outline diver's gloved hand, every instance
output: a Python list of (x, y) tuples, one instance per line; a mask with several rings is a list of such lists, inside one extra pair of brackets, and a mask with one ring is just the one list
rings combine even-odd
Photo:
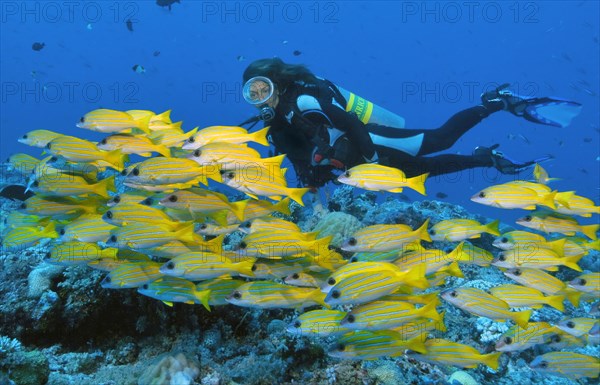
[(378, 164), (379, 162), (379, 157), (377, 152), (375, 151), (373, 155), (369, 158), (363, 155), (363, 159), (365, 160), (365, 163)]
[(481, 156), (489, 156), (492, 162), (492, 166), (504, 174), (516, 174), (535, 163), (534, 161), (530, 162), (517, 162), (509, 159), (501, 152), (496, 150), (499, 146), (499, 144), (496, 144), (490, 147), (486, 147), (480, 146), (475, 148), (472, 155)]
[(313, 156), (313, 165), (318, 166), (331, 166), (338, 169), (346, 169), (345, 165), (342, 161), (332, 158), (330, 158), (316, 152)]
[(491, 107), (501, 102), (503, 105), (502, 109), (510, 112), (518, 116), (523, 116), (523, 113), (526, 107), (525, 99), (515, 94), (511, 91), (507, 89), (510, 85), (510, 83), (506, 83), (501, 85), (494, 90), (486, 92), (481, 95), (482, 104), (487, 107)]

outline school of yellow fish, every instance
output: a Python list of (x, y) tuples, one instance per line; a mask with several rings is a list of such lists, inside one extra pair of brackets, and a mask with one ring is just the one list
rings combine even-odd
[[(552, 180), (538, 164), (534, 173), (536, 181), (516, 181), (488, 187), (470, 198), (475, 202), (501, 208), (536, 210), (516, 222), (526, 227), (548, 233), (565, 235), (548, 241), (544, 236), (526, 231), (499, 232), (497, 220), (485, 225), (469, 219), (448, 219), (430, 226), (428, 219), (417, 229), (401, 224), (381, 224), (364, 227), (343, 242), (341, 250), (354, 253), (350, 261), (329, 247), (330, 238), (304, 232), (294, 223), (270, 215), (275, 212), (289, 214), (290, 199), (302, 205), (305, 188), (288, 188), (282, 163), (284, 155), (265, 159), (247, 144), (251, 141), (268, 147), (267, 128), (251, 133), (241, 127), (215, 126), (185, 132), (170, 119), (170, 110), (160, 114), (142, 110), (120, 111), (101, 109), (88, 112), (76, 126), (108, 135), (98, 143), (45, 130), (28, 131), (18, 142), (43, 149), (47, 156), (41, 160), (22, 153), (11, 156), (9, 165), (29, 179), (28, 188), (36, 194), (7, 216), (8, 232), (1, 237), (4, 251), (18, 251), (51, 238), (45, 262), (64, 265), (84, 265), (107, 272), (101, 287), (116, 289), (136, 288), (138, 292), (172, 306), (173, 302), (214, 306), (230, 304), (256, 308), (320, 308), (303, 313), (288, 325), (288, 333), (338, 338), (329, 351), (332, 357), (362, 359), (406, 355), (422, 361), (470, 369), (482, 364), (498, 370), (500, 355), (547, 343), (558, 350), (600, 343), (597, 301), (587, 318), (566, 318), (556, 325), (540, 322), (529, 322), (532, 310), (547, 305), (563, 312), (565, 299), (577, 307), (582, 301), (593, 302), (600, 296), (600, 273), (586, 273), (567, 283), (552, 275), (561, 265), (581, 272), (578, 261), (591, 250), (600, 250), (596, 225), (581, 226), (573, 216), (591, 217), (600, 213), (600, 207), (571, 191), (557, 192), (546, 185)], [(482, 354), (471, 346), (440, 338), (427, 338), (430, 331), (446, 332), (440, 299), (475, 316), (515, 323), (496, 343), (496, 353)], [(399, 169), (370, 164), (353, 167), (338, 177), (341, 183), (376, 191), (401, 192), (406, 186), (424, 195), (426, 175), (407, 179)], [(529, 366), (536, 371), (572, 378), (599, 377), (600, 359), (564, 350), (539, 355)], [(515, 282), (486, 291), (472, 287), (455, 287), (438, 292), (431, 289), (444, 284), (447, 276), (462, 277), (460, 265), (494, 266)], [(250, 199), (232, 202), (224, 195), (206, 188), (209, 179), (245, 193)], [(466, 241), (480, 237), (483, 232), (497, 237), (493, 245), (502, 250), (494, 259), (493, 254)], [(246, 234), (235, 250), (223, 249), (224, 236), (237, 230)], [(457, 243), (451, 252), (423, 247), (422, 241), (444, 241)], [(116, 195), (116, 179), (129, 188)], [(128, 162), (131, 154), (147, 159), (136, 163)]]

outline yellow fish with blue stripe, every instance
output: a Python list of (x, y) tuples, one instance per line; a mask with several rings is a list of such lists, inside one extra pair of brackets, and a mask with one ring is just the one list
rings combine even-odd
[(192, 213), (203, 213), (208, 214), (220, 211), (227, 211), (233, 213), (238, 220), (242, 221), (245, 215), (244, 212), (248, 203), (247, 201), (229, 202), (228, 198), (223, 194), (205, 189), (199, 188), (191, 188), (189, 189), (176, 191), (169, 194), (159, 201), (162, 206), (170, 208), (185, 210)]
[(570, 352), (551, 352), (536, 357), (528, 366), (538, 372), (573, 379), (586, 378), (598, 378), (600, 374), (600, 359), (596, 357)]
[(500, 352), (486, 354), (482, 354), (473, 347), (466, 345), (439, 338), (427, 340), (424, 344), (426, 351), (424, 354), (418, 354), (410, 351), (407, 355), (412, 358), (422, 361), (438, 364), (453, 366), (463, 368), (475, 368), (479, 364), (485, 365), (494, 370), (497, 370), (499, 366), (498, 360), (502, 353)]
[(555, 209), (554, 199), (557, 193), (555, 191), (540, 197), (536, 191), (523, 185), (505, 184), (501, 184), (488, 187), (480, 191), (471, 197), (471, 201), (482, 204), (494, 207), (509, 209), (519, 208), (529, 210), (535, 210), (538, 205), (543, 205)]
[(238, 246), (238, 253), (241, 255), (264, 258), (271, 258), (278, 259), (282, 257), (290, 256), (303, 253), (308, 253), (312, 255), (318, 255), (327, 249), (332, 237), (330, 236), (316, 240), (308, 238), (302, 233), (297, 233), (289, 231), (279, 231), (263, 230), (246, 235), (242, 240)]
[(218, 164), (221, 169), (235, 169), (235, 167), (248, 163), (260, 161), (261, 157), (260, 153), (247, 145), (248, 144), (237, 144), (222, 142), (212, 142), (202, 146), (202, 147), (196, 149), (187, 157), (201, 165), (214, 164)]
[(597, 234), (600, 224), (580, 225), (575, 218), (562, 214), (556, 213), (535, 212), (530, 215), (517, 219), (516, 223), (526, 227), (541, 231), (548, 233), (560, 233), (570, 236), (575, 235), (576, 232), (580, 232), (592, 240), (598, 239)]
[(230, 295), (232, 292), (245, 283), (245, 281), (234, 279), (218, 278), (200, 282), (195, 286), (198, 291), (208, 290), (209, 292), (208, 304), (212, 306), (221, 305), (227, 305), (226, 297)]
[(28, 132), (22, 136), (17, 140), (20, 143), (39, 148), (45, 148), (48, 143), (52, 140), (60, 136), (64, 136), (62, 134), (48, 130), (40, 129), (38, 130), (33, 130)]
[(286, 331), (296, 336), (304, 336), (313, 335), (323, 337), (333, 336), (353, 332), (353, 330), (340, 325), (340, 321), (346, 316), (346, 311), (322, 309), (320, 310), (313, 310), (302, 314), (295, 319), (287, 326)]
[(428, 218), (418, 229), (414, 230), (408, 225), (400, 224), (389, 225), (385, 224), (368, 226), (355, 232), (352, 236), (343, 242), (341, 246), (341, 250), (352, 252), (380, 252), (394, 250), (402, 250), (406, 247), (410, 247), (415, 241), (423, 240), (432, 242), (427, 229), (429, 218)]
[(498, 254), (496, 258), (491, 263), (493, 266), (505, 268), (527, 267), (543, 269), (549, 271), (557, 271), (559, 266), (565, 266), (577, 271), (582, 271), (577, 263), (584, 255), (579, 255), (566, 257), (562, 257), (552, 250), (536, 247), (532, 247), (528, 249), (520, 249), (518, 248), (504, 251)]
[(101, 287), (109, 289), (115, 289), (138, 288), (163, 276), (159, 271), (160, 263), (150, 261), (148, 262), (142, 262), (126, 263), (119, 266), (113, 270), (105, 277), (101, 283)]
[(579, 291), (594, 295), (600, 297), (600, 272), (588, 272), (590, 273), (583, 274), (569, 282), (569, 286)]
[(437, 223), (428, 231), (432, 241), (447, 241), (454, 242), (477, 238), (481, 237), (481, 233), (488, 233), (496, 236), (500, 235), (498, 228), (499, 224), (499, 220), (496, 220), (487, 224), (482, 224), (475, 220), (455, 218), (457, 219), (444, 220)]
[(355, 307), (345, 316), (339, 324), (354, 330), (381, 330), (392, 329), (414, 321), (420, 318), (431, 319), (437, 321), (441, 319), (436, 309), (436, 303), (432, 302), (422, 307), (417, 308), (411, 303), (400, 301), (388, 301), (378, 300)]
[(94, 242), (105, 241), (110, 235), (110, 231), (116, 228), (114, 225), (105, 222), (100, 214), (86, 214), (88, 215), (83, 215), (70, 222), (66, 223), (59, 231), (61, 242), (73, 241), (88, 242)]
[(225, 275), (229, 275), (233, 276), (242, 275), (252, 277), (253, 273), (252, 268), (255, 262), (255, 258), (249, 258), (237, 260), (233, 260), (224, 255), (207, 252), (192, 252), (179, 255), (164, 264), (160, 268), (161, 274), (197, 281), (215, 278)]
[(145, 224), (135, 223), (119, 228), (113, 229), (107, 243), (122, 248), (129, 248), (135, 250), (139, 250), (148, 249), (162, 245), (171, 241), (179, 241), (193, 243), (195, 242), (193, 230), (194, 226), (192, 224), (177, 231), (172, 232), (168, 226), (156, 224)]
[(517, 325), (514, 325), (502, 335), (495, 345), (495, 350), (503, 352), (513, 352), (525, 350), (539, 344), (543, 344), (547, 343), (549, 337), (555, 333), (556, 328), (548, 323), (546, 322), (530, 322), (527, 328), (523, 329)]
[(533, 171), (533, 175), (536, 182), (545, 185), (552, 181), (561, 180), (558, 178), (550, 178), (548, 173), (540, 164), (536, 164)]
[(129, 132), (133, 129), (137, 129), (142, 132), (149, 132), (148, 123), (150, 122), (151, 116), (142, 116), (136, 119), (131, 115), (126, 112), (108, 109), (97, 109), (85, 114), (76, 125), (78, 127), (104, 133)]
[(119, 150), (111, 151), (103, 151), (97, 148), (96, 144), (85, 140), (70, 136), (62, 136), (54, 139), (47, 144), (46, 148), (51, 154), (64, 157), (67, 161), (89, 163), (94, 162), (99, 165), (111, 167), (118, 171), (122, 171), (125, 167), (125, 163), (129, 158)]
[(70, 197), (84, 195), (94, 194), (107, 199), (110, 198), (109, 191), (114, 192), (116, 191), (114, 175), (99, 181), (98, 183), (90, 184), (82, 177), (60, 173), (33, 181), (30, 189), (39, 194), (61, 197)]
[(206, 185), (206, 175), (211, 172), (218, 172), (216, 168), (211, 171), (212, 167), (200, 166), (194, 161), (187, 159), (159, 157), (150, 158), (140, 163), (134, 168), (129, 173), (126, 177), (126, 182), (144, 185), (164, 185), (184, 183), (194, 181), (198, 181)]
[(294, 287), (277, 283), (270, 281), (253, 281), (240, 286), (225, 299), (231, 304), (239, 306), (265, 309), (274, 308), (302, 308), (317, 305), (328, 307), (324, 300), (325, 294), (318, 289)]
[(210, 290), (198, 290), (195, 284), (185, 279), (170, 277), (161, 277), (149, 283), (144, 284), (138, 288), (138, 293), (161, 301), (169, 306), (173, 306), (174, 301), (189, 304), (194, 304), (201, 303), (206, 309), (210, 311), (210, 307), (208, 302)]
[(494, 296), (506, 302), (511, 307), (530, 307), (536, 309), (541, 308), (544, 303), (564, 313), (564, 307), (563, 302), (565, 298), (565, 295), (544, 296), (542, 292), (533, 288), (519, 285), (509, 284), (492, 287), (489, 292)]
[(512, 268), (504, 271), (504, 275), (522, 285), (538, 290), (547, 295), (553, 295), (564, 294), (575, 307), (579, 307), (579, 299), (582, 294), (571, 288), (568, 288), (564, 282), (542, 270), (535, 268), (527, 268), (521, 267), (519, 268)]
[(424, 183), (430, 173), (427, 173), (410, 178), (407, 178), (403, 171), (397, 168), (385, 166), (377, 164), (370, 164), (366, 163), (355, 166), (346, 171), (336, 179), (338, 182), (367, 190), (373, 191), (402, 192), (405, 187), (411, 188), (421, 194), (426, 195)]
[(93, 260), (102, 259), (117, 259), (118, 249), (114, 248), (109, 248), (103, 249), (95, 243), (87, 242), (70, 241), (68, 242), (60, 243), (53, 245), (51, 249), (46, 255), (44, 259), (44, 262), (62, 265), (69, 265), (86, 264)]
[(10, 252), (19, 251), (37, 244), (43, 239), (50, 238), (52, 239), (60, 237), (56, 230), (54, 222), (50, 222), (47, 226), (43, 227), (33, 226), (13, 228), (0, 239), (0, 245), (2, 250)]
[(165, 157), (171, 157), (171, 152), (165, 145), (157, 145), (151, 142), (148, 138), (141, 136), (121, 134), (115, 134), (101, 140), (97, 145), (98, 148), (102, 150), (109, 151), (119, 150), (124, 154), (134, 154), (146, 157), (151, 157), (153, 152), (155, 152)]
[(426, 348), (423, 342), (427, 336), (421, 334), (409, 340), (404, 340), (402, 335), (394, 331), (369, 331), (363, 330), (346, 334), (339, 338), (333, 346), (328, 351), (328, 355), (334, 357), (342, 359), (354, 359), (369, 360), (387, 356), (390, 357), (395, 357), (403, 355), (408, 348), (412, 351), (426, 353)]
[(480, 316), (503, 322), (507, 319), (511, 319), (522, 328), (527, 328), (528, 322), (532, 312), (531, 310), (516, 312), (510, 312), (509, 306), (506, 302), (491, 295), (480, 289), (464, 287), (448, 289), (440, 293), (443, 299), (469, 313)]
[(266, 137), (270, 127), (266, 127), (256, 132), (250, 133), (245, 128), (234, 126), (211, 126), (203, 129), (188, 138), (183, 145), (182, 148), (186, 150), (196, 149), (213, 142), (223, 142), (237, 144), (241, 144), (249, 142), (255, 142), (264, 146), (269, 146), (269, 144)]

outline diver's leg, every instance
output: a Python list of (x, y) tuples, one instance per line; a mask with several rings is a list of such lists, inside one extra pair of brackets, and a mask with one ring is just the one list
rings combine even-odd
[(383, 126), (379, 125), (369, 124), (369, 132), (383, 137), (396, 138), (407, 138), (423, 134), (423, 139), (417, 156), (426, 155), (448, 149), (463, 135), (487, 116), (504, 108), (504, 103), (501, 101), (493, 103), (488, 103), (486, 106), (480, 105), (461, 111), (452, 116), (449, 120), (440, 127), (436, 129), (403, 129)]
[(377, 146), (377, 150), (380, 156), (380, 163), (401, 169), (407, 177), (411, 177), (428, 173), (432, 176), (446, 174), (479, 167), (491, 167), (495, 165), (492, 158), (489, 154), (462, 155), (450, 154), (446, 154), (430, 157), (419, 156), (415, 157), (400, 151), (386, 147)]

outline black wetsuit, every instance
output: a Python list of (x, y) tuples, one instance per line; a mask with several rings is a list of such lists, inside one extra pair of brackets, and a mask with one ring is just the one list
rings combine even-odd
[[(493, 162), (490, 156), (444, 154), (430, 157), (423, 156), (450, 148), (463, 134), (493, 112), (501, 110), (503, 106), (501, 102), (491, 106), (476, 106), (457, 113), (438, 129), (407, 129), (383, 126), (375, 124), (363, 124), (354, 113), (345, 111), (346, 101), (335, 85), (326, 80), (319, 80), (315, 85), (302, 82), (294, 83), (281, 91), (274, 119), (270, 121), (269, 139), (279, 153), (285, 153), (294, 166), (300, 182), (307, 186), (319, 187), (334, 179), (333, 166), (315, 164), (314, 159), (315, 153), (338, 159), (348, 168), (363, 163), (373, 156), (375, 149), (379, 156), (379, 163), (401, 169), (409, 177), (427, 173), (433, 176), (478, 167), (491, 167)], [(393, 148), (374, 144), (369, 133), (388, 138), (407, 138), (423, 134), (420, 147), (415, 155)], [(333, 126), (346, 134), (348, 144), (340, 149), (330, 147), (326, 127)]]

